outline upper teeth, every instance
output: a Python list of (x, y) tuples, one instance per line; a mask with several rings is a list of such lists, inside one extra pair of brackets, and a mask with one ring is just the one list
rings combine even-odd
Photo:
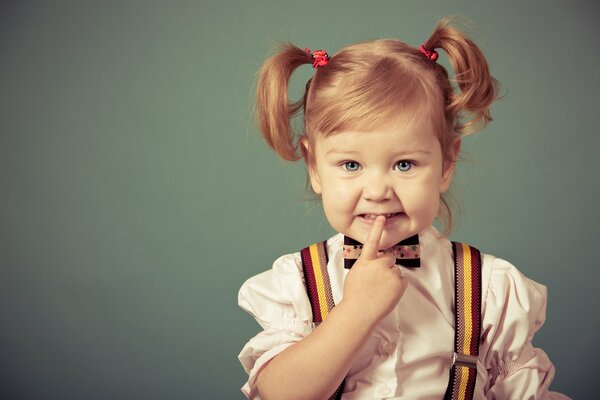
[(368, 219), (374, 219), (379, 215), (383, 215), (387, 218), (389, 218), (391, 216), (397, 214), (395, 213), (389, 213), (385, 214), (364, 214), (364, 217)]

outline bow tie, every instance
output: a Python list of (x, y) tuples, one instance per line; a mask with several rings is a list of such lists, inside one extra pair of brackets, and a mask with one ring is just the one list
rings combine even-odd
[[(396, 264), (400, 264), (405, 267), (416, 268), (420, 267), (420, 256), (419, 239), (418, 234), (403, 240), (385, 251), (387, 253), (394, 252), (396, 256)], [(344, 235), (343, 254), (345, 268), (350, 269), (359, 257), (363, 248), (363, 244), (349, 237)]]

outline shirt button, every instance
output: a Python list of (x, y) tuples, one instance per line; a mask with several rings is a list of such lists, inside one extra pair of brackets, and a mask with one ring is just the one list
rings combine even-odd
[(387, 355), (391, 354), (394, 350), (395, 349), (395, 345), (394, 343), (386, 342), (382, 344), (381, 349), (382, 352)]
[(377, 391), (377, 396), (380, 397), (388, 397), (391, 393), (391, 389), (389, 386), (385, 385), (380, 387), (379, 387)]

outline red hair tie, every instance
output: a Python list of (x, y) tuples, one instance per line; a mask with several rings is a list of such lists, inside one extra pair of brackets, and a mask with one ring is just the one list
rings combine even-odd
[(432, 50), (425, 49), (424, 45), (421, 45), (419, 49), (420, 49), (421, 53), (422, 53), (430, 60), (434, 62), (437, 60), (438, 56), (438, 52), (432, 49)]
[[(329, 59), (329, 55), (323, 50), (315, 50), (312, 56), (314, 60), (313, 64), (313, 68), (317, 69), (315, 68), (321, 67), (327, 65)], [(305, 48), (305, 52), (311, 53), (311, 51), (309, 48)]]

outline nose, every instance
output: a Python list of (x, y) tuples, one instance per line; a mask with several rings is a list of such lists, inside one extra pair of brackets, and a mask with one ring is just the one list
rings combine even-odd
[(363, 191), (363, 195), (366, 200), (377, 201), (381, 201), (391, 199), (393, 195), (393, 189), (390, 176), (383, 172), (374, 172), (365, 176), (365, 182)]

